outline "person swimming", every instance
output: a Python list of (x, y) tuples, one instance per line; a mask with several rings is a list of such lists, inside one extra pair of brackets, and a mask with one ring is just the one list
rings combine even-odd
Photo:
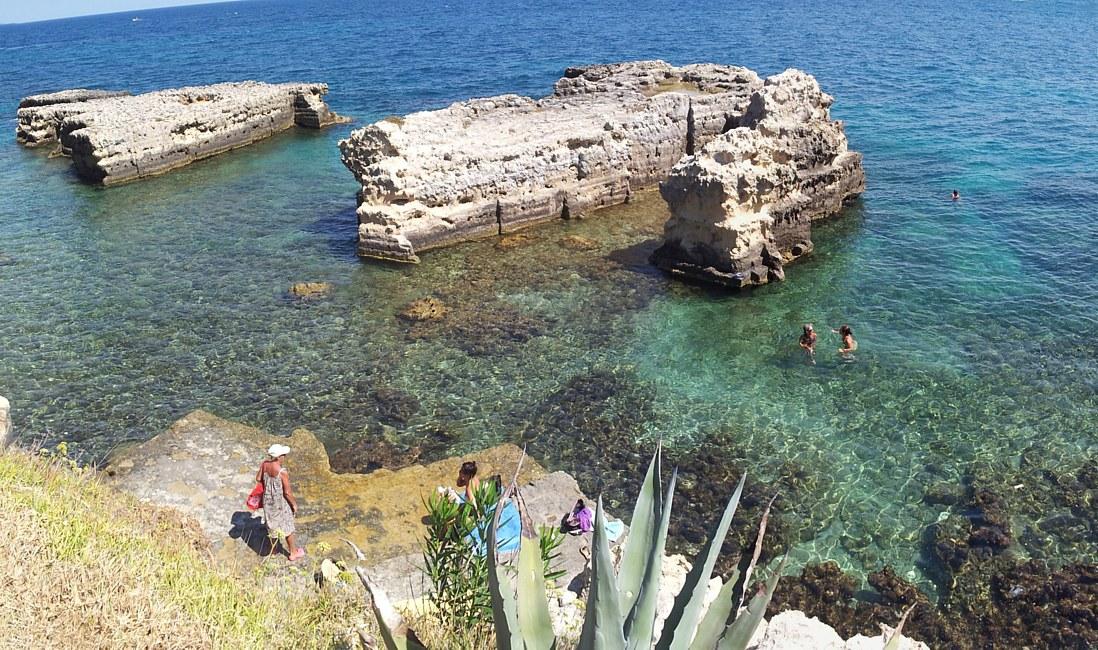
[(845, 357), (857, 350), (858, 345), (853, 335), (852, 330), (849, 325), (844, 324), (838, 330), (833, 329), (832, 332), (839, 334), (844, 346), (837, 351)]
[(810, 358), (814, 356), (814, 347), (817, 341), (817, 335), (811, 322), (803, 325), (803, 332), (799, 340), (799, 345), (807, 354)]
[(952, 192), (951, 198), (953, 202), (959, 201), (960, 197), (959, 191), (955, 188)]

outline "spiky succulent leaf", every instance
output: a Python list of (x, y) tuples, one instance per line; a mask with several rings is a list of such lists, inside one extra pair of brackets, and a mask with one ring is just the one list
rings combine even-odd
[(649, 550), (649, 555), (645, 570), (645, 578), (641, 585), (639, 595), (633, 609), (629, 613), (626, 619), (624, 629), (627, 640), (627, 647), (631, 650), (648, 650), (652, 648), (655, 620), (662, 573), (664, 552), (675, 487), (677, 482), (677, 469), (674, 470), (661, 506), (660, 522), (655, 537), (655, 542)]
[(361, 567), (356, 567), (355, 571), (370, 597), (374, 614), (378, 624), (381, 636), (387, 650), (426, 650), (413, 632), (406, 624), (401, 616), (392, 605), (386, 593), (372, 581), (367, 572)]
[(739, 570), (735, 569), (699, 622), (695, 633), (689, 646), (689, 650), (713, 650), (725, 629), (735, 603), (735, 590), (739, 577)]
[[(706, 548), (695, 560), (664, 624), (656, 650), (685, 650), (691, 646), (691, 639), (694, 635), (695, 625), (701, 616), (710, 578), (724, 542), (727, 532), (738, 506), (745, 483), (746, 473), (741, 478), (725, 509), (722, 517), (710, 535)], [(709, 645), (706, 650), (710, 650), (715, 646)], [(730, 601), (728, 610), (733, 606)], [(727, 613), (721, 624), (727, 619)]]
[(660, 494), (661, 489), (660, 477), (661, 448), (659, 444), (652, 458), (634, 508), (628, 536), (625, 542), (624, 551), (619, 568), (619, 584), (622, 596), (621, 605), (623, 613), (628, 613), (632, 610), (639, 595), (641, 584), (645, 576), (651, 549), (656, 541), (656, 533), (661, 513)]
[(623, 630), (623, 619), (619, 591), (610, 554), (601, 497), (596, 508), (595, 527), (592, 548), (591, 568), (585, 616), (577, 650), (625, 650), (625, 641)]
[[(489, 558), (488, 575), (488, 584), (493, 613), (493, 623), (495, 630), (497, 650), (523, 650), (523, 642), (519, 626), (516, 597), (508, 575), (500, 568), (498, 560), (498, 527), (503, 500), (502, 498), (492, 523), (488, 530), (487, 538)], [(503, 498), (510, 496), (508, 491)]]
[(557, 645), (549, 613), (545, 588), (544, 566), (539, 545), (537, 540), (523, 536), (520, 543), (518, 570), (518, 619), (525, 650), (550, 650)]
[[(727, 627), (724, 635), (717, 646), (717, 650), (745, 650), (760, 622), (771, 599), (785, 564), (785, 557), (782, 562), (763, 588), (753, 597), (746, 610), (738, 615), (733, 623)], [(744, 589), (749, 589), (750, 585), (745, 584)]]
[(897, 626), (893, 631), (891, 636), (884, 646), (884, 650), (899, 650), (902, 637), (902, 629), (912, 611), (916, 607), (917, 603), (912, 603), (904, 612)]

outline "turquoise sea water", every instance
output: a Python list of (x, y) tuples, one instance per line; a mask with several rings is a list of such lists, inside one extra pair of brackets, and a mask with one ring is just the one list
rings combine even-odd
[[(811, 477), (792, 503), (805, 519), (794, 540), (797, 560), (831, 558), (857, 573), (891, 563), (911, 578), (924, 581), (923, 530), (950, 508), (923, 499), (928, 485), (958, 484), (976, 468), (988, 467), (1008, 489), (1020, 554), (1066, 561), (1092, 558), (1098, 546), (1095, 518), (1072, 511), (1054, 491), (1098, 457), (1098, 141), (1098, 6), (1090, 2), (714, 2), (500, 3), (470, 2), (243, 2), (0, 27), (0, 238), (0, 393), (12, 399), (21, 435), (30, 440), (68, 440), (93, 459), (123, 441), (149, 438), (195, 407), (281, 433), (302, 425), (317, 432), (336, 456), (364, 440), (433, 459), (503, 441), (526, 441), (539, 461), (578, 473), (587, 490), (614, 489), (614, 476), (638, 469), (599, 455), (599, 445), (650, 443), (660, 437), (685, 456), (716, 437), (765, 484), (794, 462)], [(816, 229), (814, 256), (790, 268), (786, 283), (731, 295), (672, 282), (645, 264), (666, 213), (657, 196), (583, 221), (547, 225), (526, 246), (500, 251), (491, 240), (427, 254), (419, 268), (367, 264), (355, 258), (354, 180), (339, 162), (335, 143), (353, 127), (297, 132), (150, 180), (102, 191), (77, 182), (66, 162), (15, 145), (14, 114), (20, 96), (72, 87), (148, 89), (246, 78), (329, 82), (332, 107), (363, 122), (503, 91), (545, 95), (566, 65), (636, 58), (734, 63), (771, 75), (793, 65), (813, 73), (835, 98), (853, 148), (865, 153), (868, 191), (842, 218)], [(393, 317), (404, 303), (435, 294), (454, 309), (448, 324), (412, 328)], [(850, 322), (861, 344), (855, 363), (840, 363), (827, 327)], [(286, 287), (302, 280), (334, 282), (332, 298), (303, 304), (286, 299)], [(808, 320), (822, 331), (817, 365), (806, 365), (795, 347), (800, 325)], [(574, 251), (558, 243), (567, 234), (594, 239), (597, 249)]]

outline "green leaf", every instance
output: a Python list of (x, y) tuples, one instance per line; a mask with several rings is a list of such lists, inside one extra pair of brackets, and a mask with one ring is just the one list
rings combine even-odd
[[(777, 569), (767, 582), (765, 588), (759, 591), (752, 599), (745, 612), (741, 613), (732, 624), (728, 626), (716, 650), (745, 650), (760, 622), (771, 599), (785, 564), (786, 558), (783, 558)], [(744, 590), (750, 589), (750, 585), (744, 584)]]
[(627, 647), (631, 650), (649, 650), (652, 645), (665, 546), (677, 477), (677, 468), (673, 473), (661, 509), (660, 524), (655, 536), (655, 542), (650, 548), (645, 570), (645, 576), (635, 606), (626, 619), (624, 629), (627, 640)]
[(391, 604), (385, 592), (373, 582), (365, 570), (361, 567), (356, 567), (355, 571), (370, 596), (374, 614), (378, 624), (383, 642), (388, 650), (425, 650), (413, 631), (409, 629), (401, 616)]
[[(741, 478), (723, 513), (722, 517), (712, 532), (703, 553), (696, 558), (682, 588), (676, 597), (672, 608), (664, 624), (656, 650), (685, 650), (689, 648), (696, 624), (702, 612), (710, 578), (740, 500), (745, 483), (746, 473)], [(711, 650), (714, 646), (710, 644), (706, 650)], [(701, 562), (697, 561), (700, 557), (705, 559)], [(733, 605), (730, 601), (728, 610)]]
[(639, 595), (641, 584), (645, 576), (651, 548), (655, 543), (656, 529), (660, 515), (660, 475), (661, 447), (658, 445), (649, 466), (635, 505), (619, 569), (620, 588), (622, 595), (622, 612), (631, 612)]
[(912, 611), (916, 607), (917, 603), (912, 603), (904, 612), (897, 626), (893, 631), (892, 635), (886, 643), (883, 650), (899, 650), (902, 637), (902, 629)]
[(739, 570), (735, 569), (705, 613), (700, 622), (688, 650), (713, 650), (724, 630), (735, 604), (735, 590), (739, 577)]
[(497, 532), (500, 514), (503, 509), (502, 504), (496, 507), (496, 514), (488, 530), (487, 539), (489, 557), (488, 582), (496, 639), (497, 650), (523, 650), (523, 642), (520, 632), (516, 598), (509, 577), (500, 570), (498, 559)]
[(556, 641), (549, 613), (545, 589), (544, 566), (537, 540), (525, 537), (521, 538), (518, 568), (518, 616), (519, 626), (526, 650), (550, 650), (555, 647)]
[(586, 606), (586, 611), (577, 650), (625, 650), (625, 640), (622, 626), (623, 622), (619, 591), (610, 554), (601, 497), (597, 504), (594, 536), (592, 544), (591, 575)]

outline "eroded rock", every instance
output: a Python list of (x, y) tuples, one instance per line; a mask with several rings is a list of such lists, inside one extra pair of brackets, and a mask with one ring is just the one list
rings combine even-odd
[(61, 153), (71, 157), (78, 175), (87, 181), (106, 186), (162, 173), (260, 140), (297, 125), (315, 129), (346, 120), (331, 112), (323, 100), (328, 85), (315, 83), (270, 84), (246, 81), (157, 91), (133, 96), (120, 92), (76, 90), (30, 97), (22, 101), (17, 116), (17, 140), (28, 147), (57, 142)]
[(433, 297), (429, 297), (414, 301), (405, 306), (397, 316), (403, 320), (414, 322), (437, 321), (445, 317), (449, 310), (447, 306), (439, 299)]
[(332, 283), (324, 282), (299, 282), (292, 285), (289, 290), (290, 295), (296, 298), (305, 299), (319, 298), (329, 295), (333, 287)]
[(359, 181), (359, 255), (401, 261), (417, 261), (421, 251), (459, 241), (508, 232), (529, 223), (556, 218), (567, 218), (593, 209), (626, 202), (634, 191), (663, 179), (680, 157), (705, 144), (746, 112), (751, 95), (763, 82), (749, 69), (708, 64), (675, 67), (658, 60), (569, 68), (550, 96), (537, 100), (512, 94), (460, 102), (441, 110), (415, 113), (400, 119), (386, 119), (357, 130), (340, 143), (343, 162)]
[(677, 164), (659, 188), (673, 215), (665, 226), (664, 243), (652, 256), (653, 263), (672, 274), (732, 287), (756, 285), (784, 279), (784, 265), (812, 251), (811, 223), (840, 211), (845, 201), (865, 191), (861, 154), (849, 151), (842, 123), (830, 119), (829, 109), (834, 99), (821, 91), (814, 77), (796, 69), (770, 77), (753, 93), (745, 113), (730, 120), (732, 128)]

